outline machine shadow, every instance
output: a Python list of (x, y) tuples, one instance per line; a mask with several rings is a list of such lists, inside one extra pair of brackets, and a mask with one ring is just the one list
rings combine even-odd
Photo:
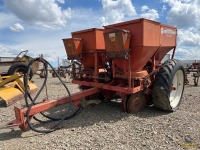
[[(62, 124), (60, 125), (60, 129), (66, 129), (75, 130), (76, 128), (85, 127), (91, 126), (95, 124), (108, 123), (114, 123), (123, 119), (125, 119), (129, 117), (138, 117), (150, 119), (157, 116), (167, 115), (168, 113), (156, 109), (152, 107), (146, 107), (143, 111), (133, 114), (124, 113), (121, 108), (121, 103), (115, 102), (105, 102), (107, 103), (102, 103), (98, 105), (90, 106), (87, 107), (81, 111), (81, 113), (74, 117), (68, 120), (64, 120)], [(0, 133), (0, 141), (4, 141), (9, 140), (15, 138), (29, 138), (29, 137), (41, 135), (37, 133), (30, 136), (28, 136), (22, 137), (23, 131), (19, 130), (12, 130), (12, 131)], [(45, 130), (47, 130), (51, 127), (55, 125), (56, 125), (57, 122), (50, 122), (48, 123), (38, 123), (33, 126), (36, 128), (41, 128)], [(31, 130), (29, 129), (26, 131), (28, 132)], [(55, 113), (57, 113), (56, 110)]]
[(151, 119), (153, 117), (160, 116), (169, 115), (167, 114), (171, 113), (166, 111), (160, 110), (152, 106), (146, 106), (143, 111), (133, 114), (132, 115), (142, 118), (146, 118), (149, 119), (147, 118)]
[(28, 138), (37, 136), (39, 135), (37, 135), (33, 134), (35, 135), (31, 135), (24, 137), (22, 135), (23, 131), (19, 130), (21, 129), (16, 130), (12, 129), (9, 129), (9, 131), (0, 133), (0, 141), (5, 141), (17, 138)]

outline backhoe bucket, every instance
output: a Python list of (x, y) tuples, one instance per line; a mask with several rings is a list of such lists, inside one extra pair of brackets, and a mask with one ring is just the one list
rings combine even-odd
[[(11, 76), (7, 76), (3, 77), (0, 76), (0, 105), (3, 106), (9, 106), (14, 103), (22, 99), (23, 99), (24, 95), (24, 86), (22, 78), (22, 76), (17, 73)], [(37, 86), (30, 81), (29, 81), (28, 85), (29, 89), (29, 92), (32, 93), (36, 92), (37, 88)]]

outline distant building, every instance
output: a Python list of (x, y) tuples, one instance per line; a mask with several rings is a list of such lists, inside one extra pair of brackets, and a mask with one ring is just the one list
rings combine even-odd
[(6, 61), (10, 61), (14, 60), (15, 57), (0, 57), (0, 62)]

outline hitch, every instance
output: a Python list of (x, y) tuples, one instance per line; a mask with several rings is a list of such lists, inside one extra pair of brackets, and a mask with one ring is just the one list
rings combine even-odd
[[(28, 127), (27, 118), (27, 117), (31, 120), (35, 114), (51, 109), (51, 108), (66, 104), (66, 103), (70, 102), (69, 96), (67, 96), (57, 99), (55, 99), (43, 102), (32, 106), (30, 111), (29, 116), (27, 116), (27, 114), (28, 108), (25, 108), (21, 109), (17, 107), (14, 107), (15, 113), (15, 115), (16, 119), (10, 122), (5, 126), (8, 127), (14, 127), (18, 126), (21, 130), (26, 131), (27, 127)], [(71, 96), (72, 103), (76, 106), (79, 106), (80, 102), (81, 99), (87, 96), (95, 94), (100, 92), (101, 90), (97, 88), (92, 88), (90, 89), (76, 93), (72, 95)]]

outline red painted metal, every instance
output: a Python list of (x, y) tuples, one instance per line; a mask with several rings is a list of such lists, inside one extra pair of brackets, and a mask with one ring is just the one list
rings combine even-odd
[(112, 57), (113, 52), (114, 53), (118, 53), (118, 56), (120, 52), (123, 52), (129, 50), (130, 38), (130, 32), (125, 30), (118, 30), (114, 29), (114, 31), (105, 32), (104, 34), (105, 46), (105, 47), (107, 54), (108, 55)]
[(177, 90), (176, 89), (176, 87), (172, 85), (171, 87), (171, 91)]
[(83, 47), (82, 53), (83, 51), (81, 58), (79, 59), (81, 63), (83, 66), (88, 68), (93, 67), (94, 69), (95, 65), (95, 54), (97, 50), (98, 52), (98, 56), (97, 56), (99, 60), (100, 65), (102, 64), (102, 60), (100, 59), (102, 54), (105, 50), (105, 46), (103, 34), (104, 33), (104, 29), (92, 28), (90, 29), (83, 30), (79, 31), (70, 33), (72, 34), (72, 38), (81, 38), (83, 41)]
[[(115, 24), (106, 26), (108, 28), (117, 28), (124, 29), (130, 31), (131, 35), (130, 43), (131, 55), (131, 70), (134, 71), (138, 71), (142, 70), (146, 63), (151, 60), (152, 57), (158, 49), (156, 59), (159, 63), (166, 54), (168, 52), (176, 46), (176, 43), (177, 29), (174, 27), (169, 26), (161, 24), (158, 22), (153, 21), (145, 19), (136, 19), (138, 20), (134, 20)], [(117, 59), (119, 60), (113, 60), (113, 61), (117, 67), (123, 70), (123, 64), (126, 63), (126, 60), (121, 60)]]
[[(29, 117), (31, 118), (36, 114), (40, 112), (42, 112), (50, 109), (57, 106), (66, 104), (66, 103), (70, 102), (70, 100), (69, 96), (67, 96), (57, 99), (55, 99), (43, 102), (32, 106), (32, 107), (29, 114), (30, 115)], [(28, 108), (25, 108), (21, 109), (17, 107), (15, 107), (15, 115), (16, 119), (7, 124), (7, 127), (12, 127), (19, 126), (24, 132), (28, 126), (25, 120), (25, 117), (27, 113)], [(95, 88), (90, 88), (90, 89), (73, 94), (71, 97), (72, 102), (77, 106), (79, 105), (79, 103), (80, 99), (85, 97), (91, 95), (98, 93), (102, 90), (101, 89)]]
[[(106, 26), (104, 30), (92, 28), (93, 29), (84, 30), (72, 33), (73, 38), (83, 38), (83, 50), (82, 57), (79, 59), (83, 67), (83, 68), (80, 72), (80, 78), (74, 78), (73, 83), (78, 84), (84, 87), (95, 87), (103, 89), (105, 95), (112, 97), (113, 92), (119, 95), (122, 99), (122, 105), (124, 110), (126, 110), (125, 106), (126, 100), (126, 95), (133, 94), (142, 90), (149, 95), (158, 69), (161, 67), (161, 61), (168, 52), (173, 49), (173, 57), (175, 52), (176, 44), (177, 29), (174, 27), (162, 24), (161, 23), (145, 19), (136, 19), (138, 20), (133, 20)], [(99, 80), (103, 76), (110, 74), (111, 76), (107, 81), (106, 76), (105, 81)], [(107, 60), (109, 63), (109, 67), (104, 69)], [(105, 70), (102, 72), (99, 70)]]
[(69, 59), (71, 59), (79, 57), (79, 56), (82, 52), (82, 43), (83, 43), (81, 38), (69, 38), (67, 39), (63, 39), (63, 41), (66, 51), (68, 58)]
[(83, 39), (83, 52), (91, 52), (91, 51), (93, 52), (97, 50), (105, 50), (105, 46), (103, 34), (104, 33), (104, 29), (92, 28), (91, 29), (81, 30), (82, 31), (73, 32), (71, 33), (73, 38), (79, 38)]
[(86, 86), (91, 87), (95, 87), (108, 90), (112, 91), (119, 92), (127, 94), (132, 94), (142, 90), (143, 88), (143, 86), (138, 86), (133, 88), (129, 88), (129, 86), (118, 86), (121, 84), (115, 85), (113, 85), (102, 83), (89, 82), (85, 81), (73, 80), (72, 83)]

